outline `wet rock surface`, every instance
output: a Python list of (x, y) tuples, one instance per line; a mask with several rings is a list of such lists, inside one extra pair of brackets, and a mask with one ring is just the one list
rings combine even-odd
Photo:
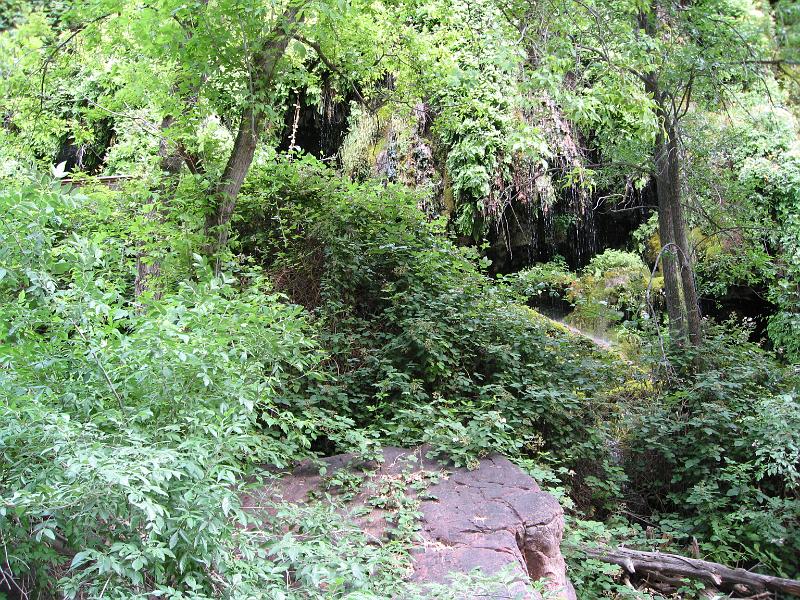
[[(414, 582), (448, 584), (456, 573), (468, 573), (477, 568), (486, 574), (507, 573), (507, 585), (488, 598), (540, 598), (531, 582), (546, 580), (545, 587), (570, 600), (576, 597), (567, 579), (560, 547), (563, 530), (563, 511), (555, 498), (541, 490), (534, 480), (505, 458), (497, 455), (484, 458), (474, 470), (449, 467), (426, 457), (425, 447), (412, 450), (389, 448), (383, 450), (383, 462), (365, 463), (348, 454), (327, 458), (321, 463), (303, 463), (270, 487), (269, 495), (287, 502), (301, 503), (333, 493), (345, 500), (348, 512), (369, 539), (378, 541), (392, 535), (393, 512), (397, 508), (390, 503), (373, 502), (374, 497), (390, 488), (418, 501), (420, 536), (412, 551), (413, 571), (408, 577)], [(329, 486), (332, 479), (338, 482), (355, 480), (361, 483), (356, 487)], [(245, 505), (258, 503), (254, 498), (245, 498)]]

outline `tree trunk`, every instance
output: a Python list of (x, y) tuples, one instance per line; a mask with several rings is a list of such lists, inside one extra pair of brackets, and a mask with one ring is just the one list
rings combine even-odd
[(674, 239), (678, 249), (677, 262), (679, 266), (679, 272), (687, 318), (689, 341), (694, 346), (698, 346), (702, 339), (700, 310), (694, 275), (692, 251), (689, 244), (687, 231), (681, 199), (681, 180), (680, 157), (677, 139), (677, 126), (673, 115), (669, 115), (665, 124), (667, 135), (666, 145), (669, 176), (672, 182), (670, 203), (674, 232)]
[[(655, 176), (657, 192), (659, 220), (659, 232), (663, 256), (664, 285), (667, 308), (673, 341), (682, 346), (687, 340), (695, 347), (701, 343), (701, 320), (691, 255), (681, 199), (681, 166), (677, 140), (677, 115), (670, 99), (662, 89), (656, 72), (643, 76), (645, 88), (656, 104), (661, 127), (656, 137), (654, 150)], [(650, 37), (657, 38), (662, 25), (658, 24), (660, 11), (657, 1), (653, 1), (650, 14), (642, 10), (638, 16), (639, 25)]]
[[(206, 232), (211, 237), (210, 254), (216, 257), (215, 272), (219, 272), (220, 266), (218, 253), (227, 242), (229, 234), (229, 223), (235, 207), (237, 197), (252, 163), (257, 145), (265, 124), (265, 113), (251, 105), (243, 109), (236, 138), (221, 179), (212, 191), (216, 204), (213, 213), (209, 214), (206, 220)], [(278, 63), (283, 56), (297, 24), (301, 5), (288, 7), (284, 12), (282, 20), (275, 28), (261, 50), (253, 56), (251, 77), (253, 84), (252, 92), (256, 102), (266, 102), (266, 96), (273, 86)]]
[(664, 276), (664, 288), (672, 341), (680, 346), (685, 343), (687, 336), (687, 322), (684, 303), (681, 294), (681, 286), (678, 275), (678, 245), (675, 238), (675, 231), (672, 199), (673, 195), (672, 188), (674, 183), (669, 165), (668, 145), (663, 133), (659, 132), (656, 139), (654, 152), (655, 174), (658, 209), (659, 236), (662, 249), (662, 268)]
[(659, 235), (662, 248), (665, 296), (673, 341), (680, 346), (688, 342), (695, 347), (701, 343), (701, 319), (691, 255), (681, 199), (681, 166), (677, 138), (677, 127), (676, 118), (669, 105), (669, 100), (662, 91), (656, 76), (652, 74), (645, 79), (645, 87), (656, 103), (661, 127), (656, 137), (653, 154), (659, 219)]
[[(201, 161), (195, 156), (187, 153), (181, 141), (174, 141), (170, 148), (170, 142), (163, 135), (159, 147), (161, 177), (158, 188), (159, 199), (168, 198), (177, 186), (177, 176), (185, 162), (191, 173), (196, 174), (202, 170)], [(137, 255), (137, 272), (134, 284), (134, 292), (137, 299), (149, 289), (154, 281), (160, 274), (160, 263), (146, 252), (140, 251)], [(201, 76), (200, 82), (189, 87), (191, 91), (184, 99), (183, 113), (186, 114), (197, 103), (200, 87), (205, 81), (205, 76)], [(158, 130), (163, 134), (177, 121), (173, 115), (167, 115), (163, 119)], [(150, 220), (162, 220), (164, 216), (157, 206), (145, 216)], [(188, 39), (192, 38), (195, 24), (191, 18), (187, 23), (183, 23)], [(181, 86), (176, 84), (172, 89), (174, 95), (180, 94)], [(161, 299), (161, 290), (154, 290), (154, 299)], [(209, 0), (201, 0), (201, 4), (204, 8)]]
[[(183, 159), (178, 146), (169, 149), (166, 139), (162, 139), (159, 148), (161, 178), (158, 188), (158, 200), (162, 201), (174, 187), (174, 180), (179, 172), (183, 163)], [(161, 291), (153, 288), (153, 284), (160, 274), (160, 262), (145, 250), (140, 250), (137, 254), (137, 271), (134, 283), (134, 290), (135, 298), (139, 298), (148, 290), (153, 292), (153, 298), (160, 299)], [(164, 217), (156, 201), (154, 208), (145, 215), (146, 220), (153, 222), (161, 221)], [(160, 131), (165, 132), (174, 124), (175, 120), (173, 116), (165, 116), (160, 126)]]
[(232, 152), (228, 160), (221, 179), (215, 188), (214, 195), (217, 201), (216, 210), (206, 218), (206, 231), (214, 237), (211, 250), (212, 254), (216, 254), (226, 243), (228, 238), (228, 225), (234, 209), (236, 200), (253, 160), (259, 137), (263, 118), (262, 114), (248, 107), (243, 112)]

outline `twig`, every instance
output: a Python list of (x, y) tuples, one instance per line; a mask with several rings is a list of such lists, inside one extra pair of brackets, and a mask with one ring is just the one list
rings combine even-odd
[(101, 370), (109, 386), (116, 398), (119, 404), (120, 410), (124, 410), (123, 400), (117, 391), (107, 371), (93, 350), (88, 340), (75, 320), (70, 317), (68, 317), (78, 333), (85, 343), (90, 354)]

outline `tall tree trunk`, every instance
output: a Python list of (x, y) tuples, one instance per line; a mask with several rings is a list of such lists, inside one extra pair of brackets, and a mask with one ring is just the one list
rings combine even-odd
[(670, 115), (665, 125), (667, 133), (667, 160), (669, 167), (669, 176), (672, 181), (670, 203), (675, 242), (679, 250), (677, 258), (684, 302), (686, 310), (689, 340), (693, 346), (699, 346), (702, 338), (700, 309), (693, 267), (693, 257), (691, 248), (689, 244), (687, 230), (681, 198), (681, 180), (680, 157), (677, 139), (677, 126), (674, 115)]
[[(679, 345), (683, 345), (688, 340), (694, 347), (701, 343), (701, 318), (692, 262), (681, 197), (681, 160), (677, 140), (677, 117), (669, 97), (661, 88), (657, 73), (649, 73), (643, 77), (645, 88), (655, 102), (661, 127), (656, 137), (654, 149), (654, 157), (659, 219), (659, 232), (663, 255), (664, 286), (668, 313), (673, 340)], [(655, 0), (651, 6), (651, 14), (641, 11), (638, 16), (639, 26), (651, 37), (658, 38), (660, 8)]]
[[(211, 252), (214, 256), (226, 244), (228, 237), (228, 227), (235, 205), (237, 198), (253, 160), (261, 130), (263, 115), (259, 112), (247, 107), (243, 112), (232, 151), (229, 157), (221, 179), (215, 188), (214, 194), (217, 204), (214, 212), (206, 218), (206, 232), (213, 237)], [(217, 264), (215, 271), (220, 270)]]
[[(265, 113), (251, 105), (242, 110), (236, 138), (221, 179), (212, 191), (216, 204), (213, 212), (207, 216), (205, 227), (211, 239), (209, 250), (210, 254), (216, 257), (215, 272), (220, 271), (219, 252), (227, 242), (229, 234), (229, 223), (235, 207), (237, 198), (253, 160), (257, 145), (265, 124)], [(302, 5), (289, 6), (284, 12), (281, 22), (275, 28), (261, 50), (253, 56), (251, 78), (254, 86), (251, 91), (257, 102), (264, 102), (274, 83), (278, 63), (285, 53), (286, 49), (299, 20), (298, 15)]]
[(672, 340), (679, 345), (683, 345), (687, 337), (687, 322), (678, 274), (678, 248), (675, 239), (675, 232), (672, 202), (672, 188), (673, 183), (668, 163), (669, 159), (668, 145), (663, 133), (659, 131), (655, 143), (654, 154), (656, 189), (658, 204), (659, 237), (662, 248), (661, 260), (664, 282), (664, 290)]

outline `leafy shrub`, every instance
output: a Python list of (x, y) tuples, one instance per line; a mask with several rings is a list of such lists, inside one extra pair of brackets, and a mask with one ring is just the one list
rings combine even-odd
[(597, 277), (606, 273), (616, 270), (622, 270), (639, 271), (643, 268), (646, 268), (640, 256), (634, 253), (611, 249), (607, 249), (602, 253), (593, 257), (584, 269), (584, 274), (591, 274)]
[[(796, 577), (800, 569), (800, 501), (797, 496), (800, 483), (800, 408), (797, 376), (780, 368), (760, 348), (747, 342), (747, 332), (732, 334), (711, 327), (704, 345), (698, 352), (705, 364), (703, 370), (689, 369), (668, 385), (663, 396), (637, 413), (630, 443), (633, 454), (629, 463), (631, 479), (664, 531), (685, 543), (697, 536), (703, 555), (721, 562), (764, 566), (770, 571)], [(681, 356), (671, 357), (679, 365)]]
[(8, 551), (3, 572), (23, 584), (72, 597), (139, 597), (150, 594), (200, 598), (227, 593), (244, 598), (255, 590), (284, 587), (287, 569), (267, 556), (268, 548), (251, 540), (261, 526), (240, 508), (239, 493), (258, 464), (283, 465), (306, 454), (323, 429), (334, 436), (350, 425), (297, 396), (303, 378), (315, 378), (321, 356), (300, 308), (272, 292), (258, 272), (249, 272), (249, 287), (241, 288), (230, 277), (214, 278), (199, 260), (194, 283), (186, 281), (156, 304), (136, 307), (125, 293), (133, 274), (124, 268), (126, 247), (122, 240), (76, 224), (99, 224), (86, 197), (62, 190), (60, 184), (35, 180), (7, 185), (0, 194), (0, 206), (4, 215), (3, 276), (0, 280), (0, 415), (0, 535)]
[(575, 274), (570, 271), (564, 258), (559, 256), (546, 263), (540, 263), (508, 276), (505, 279), (513, 291), (528, 301), (532, 300), (535, 305), (539, 304), (538, 300), (545, 302), (549, 299), (564, 299), (570, 286), (574, 284), (577, 278)]
[(614, 250), (607, 250), (593, 258), (569, 290), (568, 297), (575, 306), (575, 310), (569, 317), (569, 322), (580, 328), (602, 334), (610, 327), (619, 324), (624, 320), (638, 320), (645, 308), (645, 297), (649, 285), (651, 292), (651, 297), (655, 298), (659, 289), (660, 280), (650, 280), (650, 272), (637, 254)]
[[(600, 476), (607, 472), (603, 416), (608, 409), (601, 392), (605, 381), (622, 377), (620, 367), (582, 341), (540, 319), (530, 310), (514, 303), (514, 294), (494, 284), (477, 268), (475, 251), (457, 247), (416, 208), (415, 197), (403, 188), (367, 183), (357, 185), (338, 182), (324, 171), (305, 160), (288, 169), (280, 164), (261, 175), (272, 183), (253, 187), (244, 203), (243, 222), (258, 222), (277, 212), (297, 215), (296, 224), (274, 239), (259, 242), (259, 246), (278, 249), (267, 258), (268, 268), (301, 272), (307, 269), (307, 248), (321, 248), (323, 265), (315, 271), (320, 301), (314, 311), (320, 323), (322, 344), (330, 353), (330, 368), (336, 372), (335, 381), (309, 386), (309, 396), (353, 420), (376, 439), (406, 446), (428, 441), (436, 451), (466, 465), (493, 451), (532, 456), (547, 450), (569, 465), (597, 464), (587, 471)], [(255, 243), (247, 228), (240, 231), (243, 248)]]

